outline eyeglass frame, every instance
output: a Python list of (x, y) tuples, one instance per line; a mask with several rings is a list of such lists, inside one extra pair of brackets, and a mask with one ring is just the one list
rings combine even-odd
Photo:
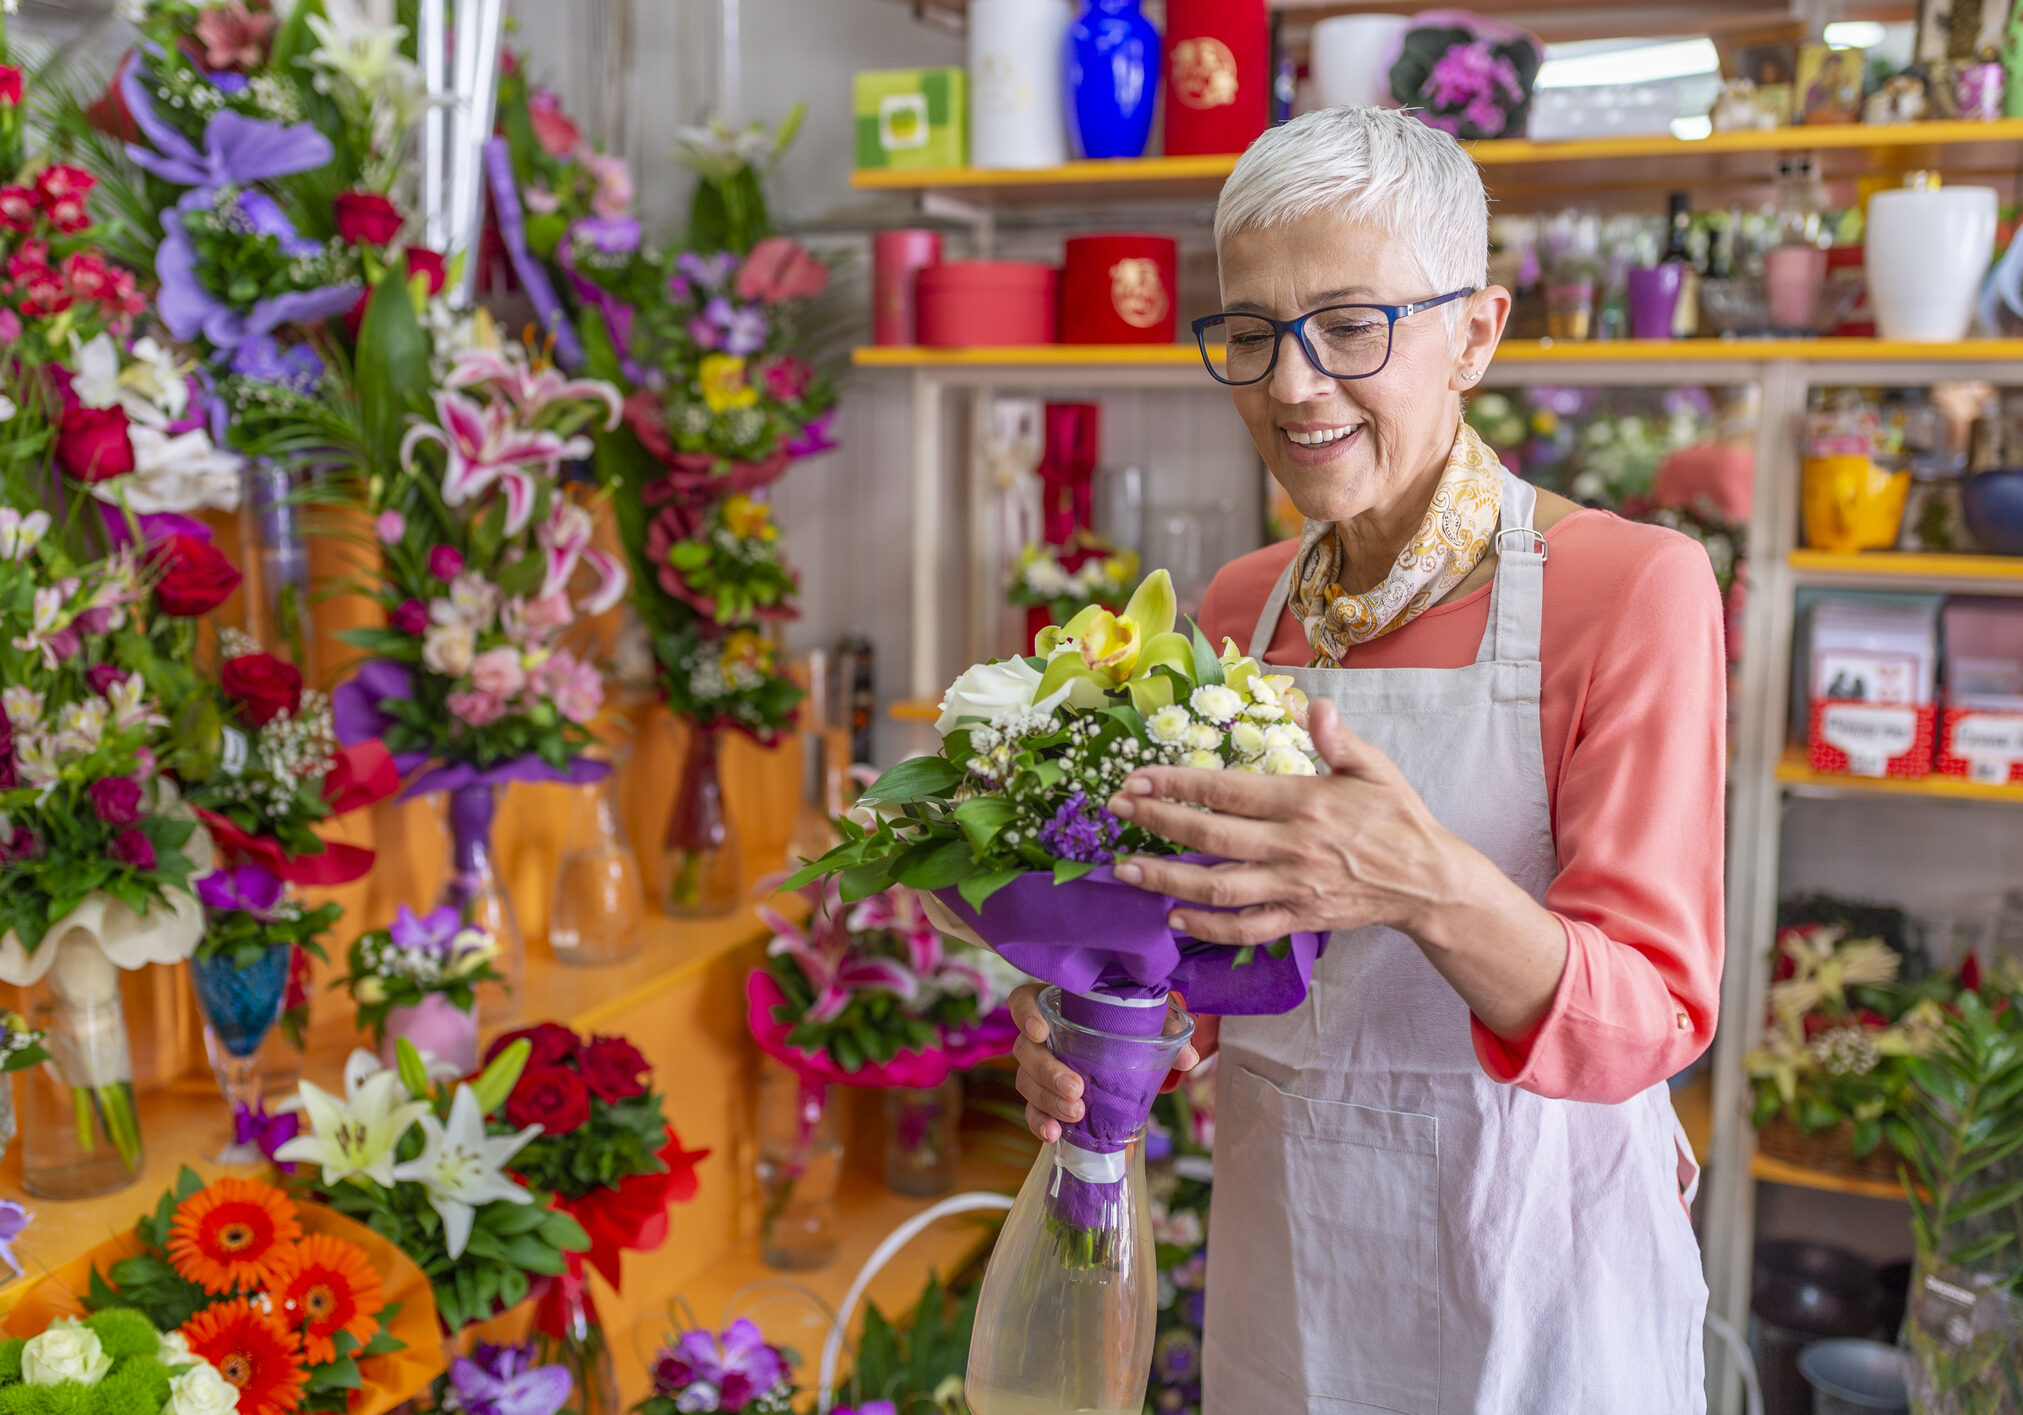
[[(1477, 293), (1477, 287), (1466, 287), (1405, 305), (1346, 302), (1309, 311), (1289, 321), (1250, 311), (1222, 311), (1194, 320), (1191, 324), (1204, 365), (1217, 381), (1229, 387), (1250, 387), (1269, 379), (1276, 369), (1286, 336), (1292, 334), (1313, 369), (1335, 381), (1354, 381), (1375, 376), (1386, 368), (1395, 346), (1395, 325), (1402, 319)], [(1383, 361), (1367, 374), (1337, 375), (1325, 368), (1306, 334), (1306, 324), (1316, 316), (1346, 309), (1373, 310), (1387, 317), (1387, 348)], [(1255, 378), (1238, 382), (1225, 377), (1216, 367), (1205, 336), (1208, 328), (1233, 317), (1260, 320), (1272, 326), (1275, 334), (1272, 356), (1264, 371)]]

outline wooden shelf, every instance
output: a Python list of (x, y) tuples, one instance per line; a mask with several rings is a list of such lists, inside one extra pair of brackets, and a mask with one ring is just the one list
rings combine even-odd
[(1055, 368), (1145, 368), (1200, 367), (1200, 355), (1195, 345), (1174, 343), (1137, 345), (1036, 345), (939, 348), (916, 346), (859, 346), (852, 351), (853, 364), (867, 368), (910, 368), (1036, 367)]
[(1752, 1158), (1750, 1170), (1754, 1179), (1791, 1186), (1878, 1199), (1903, 1201), (1906, 1195), (1897, 1183), (1847, 1176), (1798, 1165), (1758, 1151)]
[[(1816, 153), (1822, 177), (1840, 179), (1932, 168), (1956, 175), (2011, 176), (2018, 169), (2017, 143), (2023, 140), (2023, 118), (1984, 123), (1955, 121), (1892, 125), (1827, 125), (1712, 134), (1704, 138), (1614, 137), (1545, 142), (1508, 138), (1467, 144), (1499, 203), (1527, 195), (1545, 197), (1580, 189), (1595, 193), (1720, 183), (1770, 183), (1778, 154)], [(1035, 169), (946, 168), (854, 171), (851, 185), (862, 191), (959, 191), (1008, 204), (1082, 203), (1098, 196), (1131, 199), (1214, 196), (1238, 159), (1232, 154), (1077, 162)]]
[(1961, 593), (2023, 595), (2023, 556), (1934, 554), (1887, 552), (1838, 553), (1800, 548), (1789, 553), (1788, 562), (1799, 584), (1884, 589), (1936, 588)]
[(1812, 772), (1804, 748), (1788, 748), (1775, 771), (1778, 782), (1808, 794), (1916, 797), (2023, 805), (2023, 785), (1975, 783), (1969, 779), (1935, 775), (1915, 779), (1865, 778)]

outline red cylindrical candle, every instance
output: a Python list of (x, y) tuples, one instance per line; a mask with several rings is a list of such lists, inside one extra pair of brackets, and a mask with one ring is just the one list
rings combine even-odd
[(873, 343), (883, 345), (910, 345), (916, 341), (916, 274), (923, 268), (941, 264), (944, 238), (937, 230), (903, 229), (876, 232), (873, 242)]
[(1046, 344), (1056, 342), (1058, 272), (1051, 266), (1023, 262), (963, 261), (925, 267), (916, 274), (917, 335), (920, 345), (938, 347)]
[(1173, 342), (1177, 326), (1177, 241), (1172, 237), (1131, 233), (1074, 237), (1067, 241), (1062, 287), (1060, 327), (1062, 342), (1072, 344), (1149, 344)]
[(1239, 153), (1265, 131), (1269, 121), (1271, 76), (1270, 30), (1267, 0), (1168, 0), (1164, 45), (1166, 86), (1164, 116), (1165, 153), (1170, 156)]

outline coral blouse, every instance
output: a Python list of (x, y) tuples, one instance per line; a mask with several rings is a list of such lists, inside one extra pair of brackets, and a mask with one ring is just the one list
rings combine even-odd
[[(1546, 1097), (1618, 1103), (1685, 1068), (1709, 1046), (1715, 1030), (1722, 959), (1726, 685), (1722, 605), (1705, 551), (1682, 534), (1584, 508), (1568, 514), (1544, 532), (1549, 547), (1543, 586), (1541, 734), (1559, 872), (1542, 901), (1566, 928), (1568, 959), (1549, 1010), (1530, 1036), (1506, 1043), (1474, 1018), (1473, 1047), (1487, 1075)], [(1461, 668), (1473, 662), (1488, 622), (1489, 586), (1429, 609), (1403, 628), (1352, 649), (1343, 668)], [(1199, 623), (1214, 644), (1228, 636), (1245, 649), (1271, 588), (1298, 546), (1287, 540), (1225, 566), (1206, 592)], [(1311, 658), (1304, 629), (1288, 609), (1279, 622), (1266, 662), (1299, 667)]]

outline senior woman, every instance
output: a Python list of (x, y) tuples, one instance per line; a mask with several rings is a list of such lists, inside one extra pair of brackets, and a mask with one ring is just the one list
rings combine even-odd
[[(1670, 1415), (1704, 1408), (1700, 1331), (1706, 1295), (1685, 1203), (1696, 1175), (1663, 1082), (1702, 1053), (1714, 1031), (1721, 948), (1724, 675), (1720, 603), (1706, 555), (1687, 537), (1573, 505), (1510, 476), (1461, 418), (1504, 329), (1511, 296), (1486, 284), (1486, 195), (1474, 163), (1451, 138), (1400, 112), (1348, 107), (1315, 113), (1270, 132), (1245, 153), (1223, 190), (1216, 223), (1224, 312), (1200, 322), (1205, 355), (1306, 524), (1302, 535), (1227, 565), (1207, 591), (1202, 627), (1291, 672), (1312, 703), (1312, 731), (1330, 774), (1314, 779), (1149, 768), (1132, 777), (1111, 810), (1225, 864), (1123, 861), (1118, 877), (1184, 901), (1172, 922), (1202, 941), (1262, 944), (1297, 928), (1333, 931), (1306, 1002), (1281, 1017), (1201, 1019), (1199, 1051), (1221, 1050), (1205, 1339), (1206, 1411)], [(1029, 988), (1013, 1001), (1029, 1123), (1046, 1140), (1079, 1114), (1079, 1081), (1040, 1046), (1046, 1033)]]

